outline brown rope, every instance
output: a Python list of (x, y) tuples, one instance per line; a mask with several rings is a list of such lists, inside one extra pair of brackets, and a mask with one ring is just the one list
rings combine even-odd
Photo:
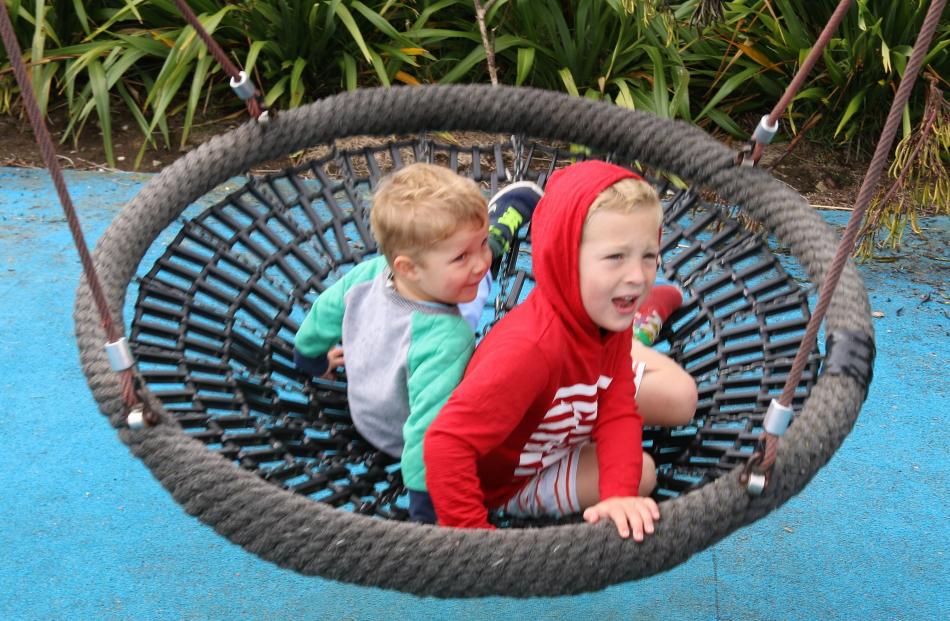
[[(193, 28), (204, 43), (207, 48), (228, 76), (235, 81), (240, 81), (241, 70), (229, 59), (224, 51), (205, 29), (185, 0), (173, 0), (183, 16)], [(255, 88), (255, 95), (245, 102), (250, 115), (257, 120), (265, 110), (259, 91)]]
[[(852, 0), (841, 0), (801, 66), (782, 96), (768, 116), (768, 125), (774, 127), (803, 85), (811, 71), (850, 7)], [(754, 166), (758, 163), (764, 151), (765, 143), (758, 141), (754, 141), (751, 157)], [(745, 153), (740, 153), (738, 160), (740, 164)]]
[[(861, 223), (886, 162), (902, 116), (903, 109), (909, 98), (917, 76), (939, 22), (947, 0), (932, 0), (894, 99), (870, 164), (859, 191), (852, 214), (835, 256), (820, 289), (818, 301), (808, 324), (799, 349), (794, 360), (779, 401), (786, 407), (790, 407), (795, 390), (799, 382), (814, 342), (846, 262), (852, 253)], [(763, 457), (758, 469), (767, 473), (775, 462), (779, 437), (763, 433), (765, 445)]]
[[(82, 264), (84, 273), (90, 288), (109, 342), (118, 341), (121, 336), (121, 332), (114, 321), (100, 283), (73, 204), (57, 159), (55, 148), (38, 106), (35, 96), (5, 3), (0, 2), (0, 33), (19, 87), (22, 99), (33, 129), (40, 152), (51, 176)], [(134, 389), (134, 380), (131, 368), (122, 372), (122, 398), (129, 411), (140, 403)]]

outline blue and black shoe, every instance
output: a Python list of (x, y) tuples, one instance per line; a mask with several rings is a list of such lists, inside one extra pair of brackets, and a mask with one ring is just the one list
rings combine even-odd
[(511, 244), (521, 227), (528, 223), (538, 202), (544, 193), (538, 185), (530, 181), (521, 181), (512, 184), (499, 191), (490, 201), (488, 206), (489, 226), (489, 238), (488, 242), (492, 252), (493, 264), (500, 262), (501, 257), (510, 249)]

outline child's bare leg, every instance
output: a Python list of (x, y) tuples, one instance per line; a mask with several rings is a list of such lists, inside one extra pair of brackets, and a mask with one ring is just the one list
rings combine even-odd
[[(583, 509), (599, 503), (599, 470), (595, 445), (591, 443), (582, 447), (580, 455), (576, 477), (576, 485), (577, 499)], [(649, 454), (643, 453), (643, 466), (638, 495), (644, 497), (649, 496), (656, 484), (656, 469), (654, 461)]]
[(694, 416), (698, 397), (696, 384), (691, 376), (669, 357), (634, 340), (632, 351), (632, 357), (635, 362), (645, 362), (645, 367), (636, 398), (637, 404), (645, 425), (671, 427), (687, 424)]

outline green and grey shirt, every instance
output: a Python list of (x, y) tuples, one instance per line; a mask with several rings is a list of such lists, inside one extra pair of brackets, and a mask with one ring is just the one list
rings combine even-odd
[(460, 381), (475, 346), (474, 333), (456, 306), (412, 301), (401, 296), (392, 285), (391, 272), (384, 257), (380, 256), (356, 266), (319, 296), (295, 336), (294, 345), (298, 356), (315, 362), (342, 341), (347, 369), (349, 410), (357, 430), (377, 448), (395, 457), (401, 456), (402, 475), (407, 489), (421, 491), (426, 490), (423, 457), (423, 439), (426, 430)]

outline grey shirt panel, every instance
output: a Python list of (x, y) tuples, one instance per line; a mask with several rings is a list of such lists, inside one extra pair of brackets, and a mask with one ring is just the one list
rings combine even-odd
[(458, 306), (416, 302), (404, 298), (395, 291), (390, 281), (391, 271), (387, 269), (374, 279), (353, 286), (345, 295), (346, 310), (343, 317), (342, 338), (348, 381), (348, 397), (350, 413), (356, 428), (363, 437), (379, 449), (394, 457), (401, 457), (404, 443), (403, 427), (409, 415), (408, 376), (408, 355), (412, 337), (412, 313), (459, 315)]

